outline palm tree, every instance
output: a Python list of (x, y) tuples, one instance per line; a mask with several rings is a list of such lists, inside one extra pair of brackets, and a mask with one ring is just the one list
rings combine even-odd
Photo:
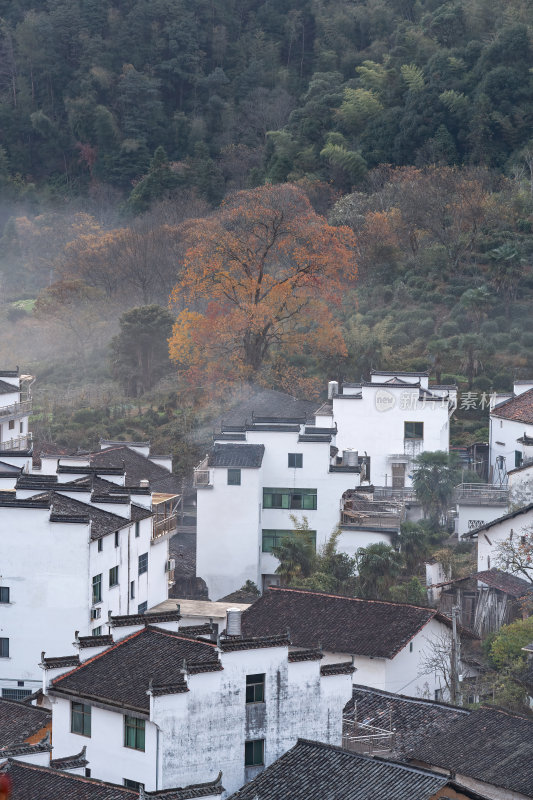
[(381, 542), (372, 544), (365, 548), (359, 548), (356, 553), (356, 560), (359, 588), (363, 597), (367, 599), (379, 599), (388, 600), (390, 589), (401, 572), (403, 564), (402, 556), (390, 545)]
[(290, 585), (296, 577), (308, 577), (312, 572), (316, 561), (315, 542), (314, 535), (309, 529), (308, 521), (305, 516), (300, 522), (291, 514), (291, 520), (294, 526), (294, 531), (282, 538), (280, 545), (272, 548), (273, 555), (279, 559), (280, 563), (276, 571), (284, 585)]
[(459, 463), (456, 455), (441, 451), (421, 453), (414, 461), (413, 487), (424, 512), (424, 516), (428, 518), (433, 526), (438, 527), (447, 519), (447, 510), (460, 475)]

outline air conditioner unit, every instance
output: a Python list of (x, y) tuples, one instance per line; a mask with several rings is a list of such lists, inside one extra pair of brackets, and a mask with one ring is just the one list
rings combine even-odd
[(175, 559), (169, 559), (166, 563), (165, 571), (167, 572), (171, 572), (175, 570)]
[(99, 619), (101, 616), (101, 610), (100, 606), (95, 608), (91, 609), (91, 620)]

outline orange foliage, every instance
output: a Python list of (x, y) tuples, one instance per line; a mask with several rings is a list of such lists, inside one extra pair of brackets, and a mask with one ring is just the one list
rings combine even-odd
[(204, 375), (248, 377), (259, 370), (272, 352), (308, 350), (325, 354), (346, 353), (343, 335), (334, 313), (348, 284), (356, 278), (355, 237), (348, 228), (332, 227), (313, 210), (306, 195), (297, 187), (287, 184), (239, 192), (225, 201), (220, 210), (208, 218), (185, 222), (182, 231), (187, 246), (183, 272), (171, 295), (171, 303), (181, 309), (169, 343), (171, 358), (193, 382), (201, 381)]

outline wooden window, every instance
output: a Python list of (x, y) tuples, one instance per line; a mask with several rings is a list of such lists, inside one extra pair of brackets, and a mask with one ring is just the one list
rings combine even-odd
[(71, 732), (81, 735), (89, 737), (91, 736), (91, 707), (92, 706), (76, 702), (71, 702)]
[(126, 715), (124, 718), (124, 746), (133, 749), (144, 751), (145, 749), (145, 721), (137, 718)]

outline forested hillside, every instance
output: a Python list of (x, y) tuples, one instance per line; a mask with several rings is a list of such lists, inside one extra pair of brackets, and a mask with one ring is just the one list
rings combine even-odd
[[(120, 314), (136, 306), (166, 306), (173, 291), (175, 314), (204, 314), (209, 292), (186, 296), (183, 287), (191, 278), (191, 231), (197, 230), (196, 252), (208, 252), (200, 237), (225, 225), (220, 203), (233, 192), (246, 191), (229, 205), (250, 216), (259, 186), (292, 183), (284, 192), (308, 216), (322, 233), (336, 227), (358, 241), (345, 267), (350, 281), (336, 274), (337, 302), (320, 315), (330, 328), (311, 320), (300, 326), (298, 344), (282, 353), (273, 340), (252, 377), (269, 386), (305, 392), (322, 390), (327, 377), (358, 378), (371, 367), (431, 368), (437, 381), (457, 380), (465, 391), (507, 389), (513, 377), (533, 374), (533, 321), (528, 314), (533, 293), (533, 10), (520, 1), (342, 0), (48, 0), (0, 0), (0, 354), (3, 361), (26, 363), (45, 380), (68, 374), (72, 382), (107, 382), (114, 376), (131, 395), (139, 392), (145, 378), (122, 381), (126, 362), (110, 364), (124, 350), (110, 339), (118, 332)], [(483, 416), (471, 411), (455, 431), (458, 443), (485, 436)], [(184, 356), (185, 328), (170, 371), (191, 372)], [(204, 346), (211, 334), (209, 314), (202, 332)], [(60, 358), (60, 371), (49, 365)]]

